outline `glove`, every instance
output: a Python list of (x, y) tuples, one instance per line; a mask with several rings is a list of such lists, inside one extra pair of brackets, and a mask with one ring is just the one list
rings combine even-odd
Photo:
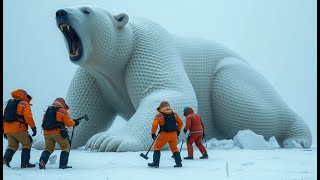
[(35, 127), (33, 128), (32, 129), (33, 133), (32, 136), (35, 136), (37, 133), (36, 127)]
[(186, 133), (187, 131), (188, 130), (184, 129), (183, 132)]
[(79, 124), (79, 120), (77, 118), (75, 121), (74, 119), (75, 125), (74, 126), (80, 125)]
[(180, 131), (177, 131), (177, 135), (179, 138), (180, 132)]
[(3, 134), (3, 135), (6, 140), (7, 138), (6, 133)]
[(154, 141), (157, 137), (155, 134), (152, 134), (152, 138)]

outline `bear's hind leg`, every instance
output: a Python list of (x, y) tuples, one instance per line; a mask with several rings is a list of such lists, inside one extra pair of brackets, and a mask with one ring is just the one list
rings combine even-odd
[[(273, 136), (278, 140), (279, 144), (283, 146), (283, 143), (288, 143), (293, 140), (306, 148), (310, 147), (311, 143), (311, 133), (307, 125), (291, 110), (266, 79), (259, 73), (255, 71), (252, 67), (247, 64), (237, 61), (241, 63), (230, 63), (222, 66), (214, 73), (212, 88), (213, 118), (219, 131), (227, 138), (233, 138), (239, 130), (250, 129), (256, 133), (264, 136), (266, 140)], [(233, 62), (237, 62), (236, 57)]]

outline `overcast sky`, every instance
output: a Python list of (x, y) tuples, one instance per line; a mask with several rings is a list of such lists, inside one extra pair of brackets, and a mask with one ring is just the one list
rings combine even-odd
[(159, 23), (172, 33), (184, 36), (205, 38), (217, 41), (231, 48), (245, 58), (260, 72), (266, 77), (292, 109), (300, 115), (308, 124), (312, 132), (314, 140), (316, 140), (317, 100), (317, 82), (316, 19), (316, 0), (236, 0), (232, 1), (218, 0), (201, 0), (197, 1), (171, 0), (152, 1), (144, 0), (100, 0), (93, 0), (89, 1), (73, 0), (66, 1), (58, 0), (4, 0), (4, 14), (3, 71), (3, 97), (5, 101), (11, 97), (10, 92), (21, 87), (33, 96), (32, 108), (37, 124), (40, 128), (41, 117), (47, 106), (58, 96), (65, 97), (70, 82), (77, 67), (69, 61), (68, 54), (61, 32), (57, 28), (55, 20), (55, 13), (58, 9), (71, 6), (88, 5), (92, 4), (103, 7), (116, 14), (122, 12), (126, 13), (131, 17), (144, 17), (149, 18)]

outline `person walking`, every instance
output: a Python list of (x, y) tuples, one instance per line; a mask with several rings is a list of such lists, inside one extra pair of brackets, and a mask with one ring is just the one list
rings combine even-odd
[(6, 164), (6, 166), (10, 167), (10, 163), (13, 156), (19, 147), (19, 143), (23, 144), (22, 145), (21, 158), (21, 168), (32, 168), (37, 165), (29, 163), (32, 144), (32, 137), (28, 133), (28, 126), (32, 129), (33, 133), (32, 136), (35, 136), (37, 133), (36, 127), (34, 122), (30, 103), (32, 98), (24, 89), (18, 89), (11, 92), (12, 97), (13, 99), (8, 100), (6, 106), (4, 110), (3, 121), (3, 132), (4, 138), (8, 140), (8, 146), (3, 157), (3, 165)]
[(202, 154), (203, 155), (199, 158), (202, 159), (208, 159), (208, 155), (207, 152), (205, 148), (201, 142), (202, 137), (206, 136), (205, 135), (204, 130), (204, 125), (201, 119), (200, 115), (194, 113), (193, 109), (190, 107), (185, 107), (183, 111), (185, 113), (183, 114), (186, 118), (186, 125), (183, 131), (184, 131), (185, 134), (189, 129), (189, 135), (187, 139), (187, 144), (188, 156), (183, 158), (187, 160), (193, 159), (193, 148), (192, 144), (195, 143), (198, 148)]
[[(152, 163), (148, 163), (148, 166), (151, 167), (157, 168), (159, 167), (160, 157), (160, 152), (163, 146), (167, 143), (168, 143), (174, 157), (176, 165), (173, 166), (176, 167), (182, 167), (181, 158), (180, 153), (177, 146), (178, 141), (177, 138), (179, 136), (181, 129), (182, 131), (183, 122), (176, 112), (174, 112), (167, 101), (162, 101), (157, 109), (158, 113), (155, 117), (152, 125), (151, 134), (152, 138), (156, 141), (154, 147), (153, 161)], [(155, 134), (158, 127), (159, 126), (160, 126), (160, 130), (158, 136)]]
[(72, 167), (67, 165), (68, 163), (70, 148), (70, 144), (68, 138), (68, 132), (65, 126), (70, 127), (79, 125), (79, 120), (73, 120), (69, 118), (68, 112), (69, 108), (65, 101), (62, 97), (57, 97), (50, 107), (48, 107), (44, 115), (42, 123), (42, 128), (44, 131), (45, 143), (45, 147), (43, 151), (39, 160), (39, 169), (44, 169), (49, 157), (53, 152), (55, 147), (56, 141), (61, 148), (60, 160), (59, 165), (59, 169), (63, 169), (72, 168)]

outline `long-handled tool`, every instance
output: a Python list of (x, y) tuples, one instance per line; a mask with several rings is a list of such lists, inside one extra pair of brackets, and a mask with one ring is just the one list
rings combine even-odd
[(150, 146), (146, 154), (141, 153), (140, 156), (147, 160), (149, 158), (147, 156), (152, 146), (158, 137), (160, 133), (158, 133), (158, 134)]
[[(50, 165), (51, 164), (55, 164), (56, 163), (57, 155), (56, 154), (52, 154), (49, 158)], [(88, 116), (86, 115), (83, 116), (79, 118), (74, 120), (78, 120), (85, 119), (87, 122), (89, 120)], [(74, 132), (74, 126), (73, 128), (71, 138), (72, 139), (68, 139), (70, 146), (71, 147), (72, 140)]]
[(180, 153), (181, 153), (183, 142), (184, 144), (184, 139), (182, 139), (182, 141), (180, 149)]
[[(85, 115), (77, 119), (74, 120), (79, 120), (80, 121), (82, 119), (86, 119), (84, 120), (89, 121), (89, 119), (87, 115)], [(73, 137), (75, 126), (73, 126), (72, 134), (70, 140), (69, 138), (70, 148), (71, 146), (71, 145)]]
[[(184, 143), (184, 139), (182, 139), (182, 142), (180, 148), (180, 152), (181, 154), (183, 143)], [(174, 158), (174, 157), (173, 153), (171, 157)]]
[(206, 146), (205, 146), (207, 149), (207, 144), (205, 136), (204, 137), (203, 135), (202, 140), (204, 140)]

